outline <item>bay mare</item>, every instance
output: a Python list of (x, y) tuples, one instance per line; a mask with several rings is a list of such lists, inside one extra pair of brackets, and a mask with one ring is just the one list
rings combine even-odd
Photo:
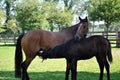
[(65, 80), (68, 80), (69, 74), (71, 70), (71, 78), (72, 76), (71, 80), (77, 80), (76, 76), (77, 74), (77, 61), (80, 60), (84, 60), (89, 59), (95, 56), (97, 61), (99, 65), (100, 71), (100, 75), (99, 80), (103, 80), (103, 75), (104, 67), (106, 68), (107, 74), (107, 80), (110, 80), (110, 71), (109, 62), (113, 62), (112, 61), (111, 46), (109, 40), (101, 36), (99, 36), (95, 35), (97, 36), (93, 36), (86, 38), (82, 38), (84, 39), (77, 40), (74, 38), (61, 45), (59, 45), (52, 49), (48, 51), (47, 51), (43, 49), (41, 49), (37, 52), (39, 56), (43, 58), (43, 59), (50, 58), (65, 58), (67, 63), (65, 64), (67, 65), (66, 69), (66, 73)]
[[(88, 31), (88, 22), (87, 17), (84, 19), (82, 19), (79, 17), (80, 22), (74, 25), (64, 29), (57, 32), (53, 32), (42, 30), (34, 30), (27, 33), (19, 36), (17, 40), (15, 55), (15, 77), (21, 77), (21, 69), (22, 71), (22, 80), (29, 80), (29, 77), (27, 71), (28, 67), (32, 61), (36, 56), (37, 55), (36, 52), (37, 51), (41, 48), (45, 49), (46, 50), (51, 49), (58, 45), (62, 44), (66, 42), (72, 38), (76, 35), (76, 30), (77, 32), (78, 27), (80, 27), (80, 30), (79, 31), (81, 35), (86, 35), (86, 34)], [(24, 62), (22, 62), (22, 48), (25, 54), (26, 58)]]

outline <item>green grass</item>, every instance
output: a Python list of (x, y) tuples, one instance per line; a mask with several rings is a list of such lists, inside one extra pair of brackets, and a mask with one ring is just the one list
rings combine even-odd
[[(45, 62), (41, 62), (42, 60), (38, 57), (36, 57), (33, 61), (29, 67), (28, 72), (29, 72), (29, 76), (31, 80), (64, 80), (65, 74), (66, 63), (65, 59), (50, 59), (43, 61)], [(14, 55), (15, 47), (13, 46), (0, 46), (0, 80), (21, 80), (17, 78), (14, 78)], [(99, 78), (99, 68), (95, 58), (91, 58), (93, 59), (86, 60), (82, 60), (78, 62), (78, 68), (77, 66), (78, 72), (77, 76), (78, 80), (98, 80)], [(112, 48), (113, 56), (113, 63), (109, 66), (111, 66), (111, 80), (120, 80), (120, 48)], [(105, 75), (104, 76), (104, 80), (106, 80), (106, 71), (104, 71)]]

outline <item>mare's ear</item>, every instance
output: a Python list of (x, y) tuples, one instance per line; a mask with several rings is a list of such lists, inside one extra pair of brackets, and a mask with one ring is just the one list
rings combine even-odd
[(81, 17), (79, 15), (79, 20), (82, 21)]
[(88, 20), (87, 15), (85, 19), (87, 22)]

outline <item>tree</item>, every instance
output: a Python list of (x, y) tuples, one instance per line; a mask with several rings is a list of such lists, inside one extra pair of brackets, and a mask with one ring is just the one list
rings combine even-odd
[(0, 33), (5, 31), (3, 28), (3, 24), (2, 24), (4, 17), (5, 19), (4, 11), (3, 13), (1, 6), (0, 9)]
[[(87, 5), (86, 0), (45, 0), (43, 1), (51, 2), (55, 2), (59, 4), (61, 2), (62, 3), (62, 7), (67, 7), (65, 8), (68, 10), (73, 10), (73, 13), (71, 14), (75, 14), (80, 15), (84, 13), (85, 10), (86, 12)], [(64, 6), (63, 5), (64, 3)]]
[(17, 27), (16, 23), (16, 19), (12, 19), (8, 21), (6, 25), (8, 29), (8, 33), (14, 33), (15, 34), (19, 28)]
[(21, 27), (22, 31), (23, 34), (26, 30), (27, 31), (35, 29), (48, 29), (52, 31), (53, 31), (55, 27), (59, 27), (60, 28), (61, 26), (65, 26), (69, 24), (70, 25), (72, 21), (72, 17), (70, 9), (69, 11), (67, 10), (63, 10), (62, 8), (58, 7), (56, 3), (50, 2), (43, 2), (39, 3), (41, 2), (34, 0), (21, 0), (21, 2), (17, 3), (15, 8), (16, 10), (16, 19), (19, 27)]
[(120, 0), (89, 0), (89, 6), (88, 10), (89, 16), (92, 21), (98, 21), (96, 20), (100, 21), (104, 21), (105, 23), (107, 34), (108, 32), (108, 30), (112, 22), (114, 22), (120, 20), (120, 16), (119, 18), (120, 14), (120, 3), (119, 5), (120, 1)]
[(25, 33), (26, 29), (28, 31), (32, 29), (36, 29), (34, 28), (39, 27), (40, 27), (39, 23), (40, 25), (41, 16), (39, 16), (40, 12), (39, 14), (39, 1), (37, 0), (21, 0), (21, 2), (18, 2), (15, 7), (16, 13), (16, 18), (18, 27), (21, 27), (22, 31), (22, 33)]
[(62, 7), (57, 7), (56, 8), (57, 4), (52, 2), (53, 3), (47, 2), (43, 3), (44, 8), (43, 6), (42, 8), (43, 13), (44, 11), (44, 16), (45, 16), (47, 21), (48, 21), (50, 27), (49, 28), (52, 32), (55, 28), (59, 28), (59, 30), (63, 27), (70, 25), (72, 21), (72, 10), (69, 10), (65, 8), (65, 9), (60, 8)]
[(11, 26), (9, 25), (8, 27), (8, 23), (10, 19), (11, 21), (13, 17), (13, 13), (14, 9), (13, 10), (14, 2), (17, 0), (0, 0), (0, 8), (1, 6), (3, 13), (4, 11), (4, 20), (2, 20), (2, 23), (5, 24), (1, 27), (4, 28), (4, 32), (11, 32), (10, 29)]
[(6, 14), (6, 18), (5, 22), (7, 25), (8, 20), (10, 20), (10, 12), (11, 4), (11, 0), (5, 0), (5, 2), (6, 8), (5, 6)]

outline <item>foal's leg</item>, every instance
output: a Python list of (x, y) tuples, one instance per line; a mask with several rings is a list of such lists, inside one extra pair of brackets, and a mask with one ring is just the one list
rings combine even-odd
[(70, 69), (71, 67), (71, 63), (68, 59), (67, 61), (66, 72), (65, 80), (69, 80)]
[(109, 64), (106, 58), (104, 61), (104, 63), (107, 73), (107, 80), (110, 80), (110, 75)]
[(103, 76), (104, 66), (103, 61), (99, 58), (101, 57), (96, 57), (97, 61), (99, 65), (100, 71), (100, 75), (99, 80), (103, 80)]
[(22, 64), (22, 80), (29, 80), (29, 77), (27, 71), (28, 67), (33, 59), (34, 58), (30, 58), (28, 59), (27, 57), (26, 59)]
[(70, 80), (77, 80), (77, 76), (76, 78), (77, 74), (77, 60), (73, 60), (71, 64), (71, 69), (72, 75), (71, 73), (72, 79)]

